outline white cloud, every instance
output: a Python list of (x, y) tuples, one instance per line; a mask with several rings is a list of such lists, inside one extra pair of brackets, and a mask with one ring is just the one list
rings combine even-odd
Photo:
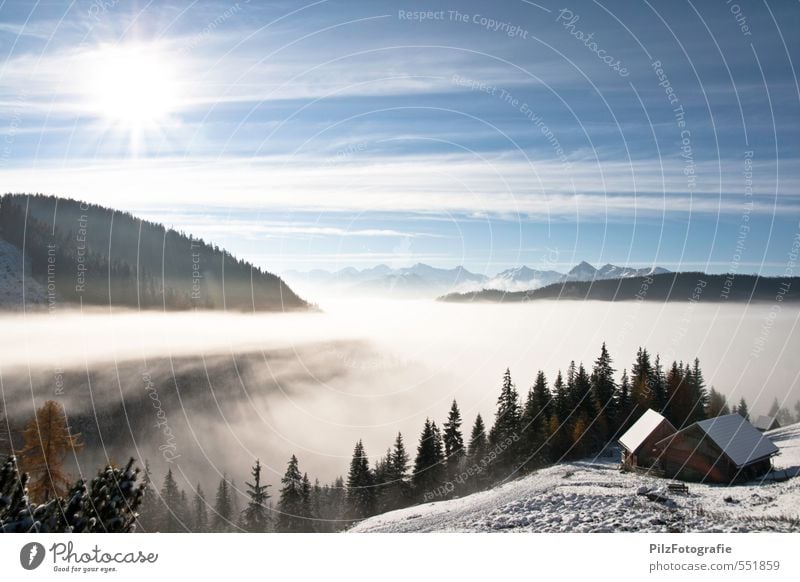
[[(536, 160), (530, 162), (505, 156), (488, 159), (464, 155), (360, 157), (357, 162), (327, 165), (320, 158), (196, 159), (143, 159), (132, 161), (89, 161), (66, 168), (41, 166), (35, 169), (11, 168), (0, 171), (5, 192), (42, 192), (75, 197), (131, 211), (197, 207), (223, 209), (240, 208), (271, 210), (449, 212), (482, 215), (525, 215), (542, 220), (570, 217), (584, 219), (683, 212), (741, 214), (745, 202), (740, 161), (725, 161), (720, 184), (716, 162), (697, 164), (698, 180), (692, 197), (687, 191), (687, 182), (680, 161), (664, 160), (664, 177), (658, 161), (612, 162), (576, 162), (567, 170), (555, 162)], [(774, 169), (765, 164), (755, 164), (756, 179), (753, 212), (798, 211), (798, 179), (795, 174), (781, 175), (776, 187)], [(400, 233), (373, 231), (364, 236), (386, 236)], [(790, 167), (789, 161), (782, 161), (782, 168)]]

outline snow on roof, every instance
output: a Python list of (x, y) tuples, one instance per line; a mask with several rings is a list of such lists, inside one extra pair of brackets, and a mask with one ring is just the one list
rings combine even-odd
[(734, 413), (697, 422), (697, 426), (713, 441), (718, 445), (737, 467), (765, 458), (778, 453), (778, 449), (769, 438), (764, 436), (752, 425), (737, 413)]
[(772, 429), (775, 422), (775, 416), (761, 415), (752, 423), (756, 428), (764, 431)]
[(619, 441), (628, 451), (632, 452), (636, 451), (650, 434), (663, 422), (668, 422), (662, 415), (652, 409), (648, 409), (620, 438)]

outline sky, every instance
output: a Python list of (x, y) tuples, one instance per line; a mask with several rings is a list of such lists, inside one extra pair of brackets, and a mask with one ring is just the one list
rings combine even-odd
[(800, 12), (795, 2), (526, 2), (344, 2), (161, 2), (95, 0), (68, 2), (0, 2), (0, 188), (4, 192), (40, 192), (101, 203), (206, 238), (271, 271), (410, 265), (420, 262), (490, 274), (515, 266), (566, 270), (578, 262), (771, 275), (796, 275), (796, 239), (800, 234), (800, 167), (798, 163), (800, 112)]

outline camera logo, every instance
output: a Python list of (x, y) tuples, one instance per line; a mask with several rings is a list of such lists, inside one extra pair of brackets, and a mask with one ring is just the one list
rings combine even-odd
[(45, 557), (45, 549), (43, 545), (37, 542), (30, 542), (23, 546), (20, 552), (20, 562), (23, 568), (27, 570), (33, 570), (40, 566)]

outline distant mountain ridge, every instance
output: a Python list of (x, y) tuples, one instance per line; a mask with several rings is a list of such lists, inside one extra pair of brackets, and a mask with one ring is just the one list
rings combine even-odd
[(471, 292), (447, 294), (439, 298), (440, 301), (461, 303), (475, 302), (512, 303), (546, 299), (616, 301), (650, 301), (735, 302), (768, 301), (793, 302), (800, 301), (800, 277), (781, 278), (750, 275), (708, 274), (696, 272), (675, 273), (669, 272), (613, 279), (598, 279), (590, 281), (564, 281), (536, 289), (512, 292), (491, 289)]
[(524, 265), (502, 271), (493, 276), (473, 273), (461, 266), (450, 269), (437, 268), (423, 263), (418, 263), (410, 267), (394, 268), (384, 264), (360, 270), (351, 266), (335, 271), (317, 269), (306, 272), (291, 270), (285, 272), (284, 276), (293, 286), (302, 287), (336, 289), (344, 292), (369, 295), (391, 294), (416, 297), (434, 297), (453, 292), (470, 292), (491, 289), (508, 292), (523, 291), (541, 288), (558, 282), (583, 281), (636, 277), (652, 274), (661, 274), (670, 272), (662, 267), (644, 268), (630, 268), (607, 264), (598, 269), (584, 261), (565, 273), (552, 270), (537, 270)]
[(0, 199), (0, 249), (4, 256), (0, 273), (0, 309), (18, 309), (23, 303), (23, 287), (25, 306), (45, 303), (49, 306), (75, 304), (167, 309), (223, 309), (239, 311), (276, 311), (306, 309), (311, 307), (277, 276), (234, 256), (223, 249), (191, 236), (110, 208), (59, 197), (39, 195), (5, 194)]

